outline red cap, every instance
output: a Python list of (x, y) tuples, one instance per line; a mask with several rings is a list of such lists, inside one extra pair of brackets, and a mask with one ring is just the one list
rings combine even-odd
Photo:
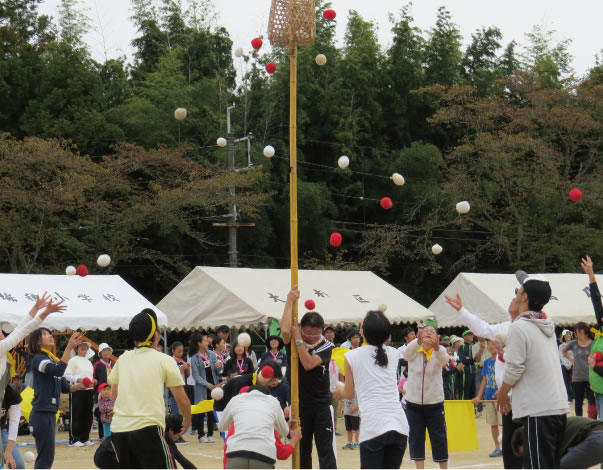
[(269, 379), (273, 378), (274, 374), (274, 372), (273, 368), (269, 366), (266, 366), (262, 368), (260, 372), (263, 378), (264, 377), (265, 379)]
[(98, 386), (98, 390), (99, 392), (103, 390), (106, 387), (110, 385), (105, 382), (102, 383)]

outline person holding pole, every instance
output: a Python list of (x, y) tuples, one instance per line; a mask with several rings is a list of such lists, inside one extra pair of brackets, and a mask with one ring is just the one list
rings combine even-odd
[[(300, 325), (293, 321), (292, 312), (294, 303), (298, 301), (300, 294), (296, 285), (289, 292), (280, 324), (283, 341), (287, 346), (294, 339), (299, 355), (299, 398), (300, 404), (299, 418), (301, 422), (302, 436), (300, 443), (300, 468), (312, 468), (312, 439), (314, 438), (317, 450), (320, 468), (327, 469), (337, 468), (334, 448), (333, 411), (331, 404), (330, 380), (328, 367), (330, 363), (333, 344), (322, 336), (324, 321), (321, 315), (315, 311), (308, 312), (301, 318)], [(286, 356), (291, 357), (289, 348)]]

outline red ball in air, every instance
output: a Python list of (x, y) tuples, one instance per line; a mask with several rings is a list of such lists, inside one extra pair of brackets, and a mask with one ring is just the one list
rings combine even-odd
[(342, 236), (341, 234), (337, 232), (333, 232), (330, 236), (330, 245), (334, 247), (338, 247), (341, 245), (342, 241)]
[(88, 275), (88, 268), (84, 265), (80, 265), (76, 268), (76, 272), (79, 276), (84, 277)]
[(271, 62), (267, 64), (266, 64), (265, 68), (267, 73), (269, 74), (273, 74), (277, 69), (276, 64), (272, 62)]
[(308, 299), (307, 301), (306, 299), (305, 305), (304, 303), (306, 309), (309, 310), (314, 310), (316, 306), (314, 301), (310, 299)]
[(323, 17), (328, 20), (331, 21), (335, 19), (336, 15), (336, 14), (335, 10), (332, 9), (328, 9), (323, 12)]
[(579, 201), (582, 197), (582, 192), (581, 190), (577, 188), (574, 188), (569, 191), (569, 197), (571, 201), (575, 202)]
[(253, 49), (258, 50), (262, 47), (263, 43), (262, 39), (260, 38), (254, 38), (251, 42)]
[(384, 197), (380, 200), (380, 204), (383, 209), (388, 210), (392, 208), (393, 207), (393, 203), (391, 199), (388, 197)]

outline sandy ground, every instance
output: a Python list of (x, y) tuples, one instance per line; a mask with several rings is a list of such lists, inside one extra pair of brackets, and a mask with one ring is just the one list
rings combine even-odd
[[(485, 422), (485, 415), (477, 419), (479, 450), (468, 452), (456, 452), (450, 454), (450, 468), (503, 468), (502, 457), (496, 458), (491, 458), (487, 456), (494, 448), (489, 425)], [(222, 468), (223, 446), (221, 439), (215, 443), (198, 444), (196, 436), (189, 435), (183, 436), (190, 444), (179, 446), (180, 451), (199, 468)], [(64, 444), (57, 444), (54, 468), (94, 468), (93, 457), (98, 444), (91, 447), (71, 448)], [(348, 441), (344, 436), (337, 436), (338, 454), (338, 468), (359, 468), (359, 450), (343, 450), (342, 446)], [(426, 448), (426, 468), (440, 468), (430, 460), (430, 451)], [(414, 468), (414, 464), (409, 459), (406, 452), (401, 468)], [(277, 462), (277, 468), (291, 468), (291, 460)], [(20, 436), (18, 443), (32, 443), (34, 439), (30, 436)], [(22, 455), (28, 450), (35, 451), (35, 446), (18, 447)], [(57, 440), (68, 440), (67, 433), (62, 432), (57, 434)], [(344, 430), (343, 419), (338, 419), (338, 430)], [(318, 464), (315, 453), (313, 452), (314, 468), (318, 468)], [(33, 463), (26, 464), (26, 468), (33, 468)]]

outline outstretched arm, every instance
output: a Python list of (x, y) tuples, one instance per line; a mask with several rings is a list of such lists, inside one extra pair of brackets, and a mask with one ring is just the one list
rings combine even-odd
[(459, 312), (461, 321), (472, 330), (475, 336), (492, 340), (496, 340), (496, 334), (500, 332), (506, 333), (511, 323), (509, 322), (504, 322), (499, 324), (491, 325), (485, 321), (470, 312), (465, 308), (464, 308), (459, 294), (454, 298), (445, 295), (446, 302)]
[(600, 293), (597, 285), (595, 276), (593, 263), (590, 257), (587, 256), (581, 260), (581, 266), (584, 271), (589, 277), (591, 299), (595, 313), (596, 321), (599, 326), (603, 325), (603, 306)]

